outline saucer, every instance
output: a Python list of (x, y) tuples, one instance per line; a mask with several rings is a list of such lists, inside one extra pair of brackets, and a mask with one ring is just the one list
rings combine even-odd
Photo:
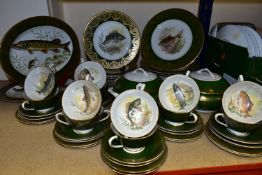
[(153, 162), (156, 158), (158, 155), (163, 154), (163, 150), (166, 146), (165, 141), (162, 135), (158, 132), (156, 132), (152, 139), (149, 143), (148, 145), (145, 145), (145, 149), (142, 151), (138, 153), (134, 154), (129, 153), (125, 151), (121, 148), (111, 148), (108, 143), (109, 138), (115, 134), (110, 130), (108, 130), (104, 136), (102, 140), (101, 151), (104, 155), (108, 157), (112, 160), (119, 163), (129, 165), (139, 165), (144, 164), (144, 165), (150, 162)]
[(47, 118), (43, 118), (38, 120), (33, 120), (26, 118), (22, 116), (16, 112), (16, 117), (18, 121), (24, 124), (31, 125), (38, 125), (47, 124), (52, 122), (55, 121), (55, 117), (53, 116)]
[(55, 114), (62, 111), (62, 108), (60, 103), (58, 103), (54, 105), (54, 109), (51, 111), (44, 114), (40, 114), (35, 111), (27, 111), (22, 108), (22, 105), (20, 105), (15, 114), (18, 121), (24, 124), (33, 125), (39, 125), (53, 122), (55, 119)]
[(147, 174), (155, 171), (160, 168), (165, 161), (166, 160), (167, 152), (167, 147), (165, 147), (163, 154), (160, 158), (149, 164), (141, 166), (137, 166), (131, 167), (128, 165), (124, 166), (113, 162), (109, 159), (102, 154), (104, 153), (101, 153), (101, 157), (105, 164), (115, 172), (119, 174)]
[(248, 136), (242, 137), (237, 136), (228, 131), (228, 129), (224, 126), (221, 125), (216, 122), (214, 116), (216, 114), (212, 114), (210, 117), (210, 127), (220, 135), (227, 139), (238, 143), (245, 144), (250, 144), (255, 145), (262, 144), (262, 139), (261, 134), (262, 136), (262, 126), (261, 126), (249, 134)]
[(139, 153), (135, 154), (133, 154), (126, 152), (121, 148), (111, 148), (108, 143), (108, 139), (112, 136), (114, 135), (112, 131), (108, 130), (102, 140), (101, 150), (101, 157), (105, 164), (111, 168), (114, 172), (121, 174), (146, 174), (154, 171), (158, 169), (164, 162), (166, 158), (167, 154), (167, 147), (164, 140), (163, 136), (158, 132), (156, 132), (149, 144), (145, 146), (145, 149)]
[(21, 107), (23, 106), (21, 104), (17, 110), (17, 113), (21, 116), (29, 119), (40, 118), (45, 118), (50, 116), (54, 116), (57, 113), (62, 111), (62, 107), (60, 101), (58, 103), (54, 104), (54, 109), (49, 112), (42, 114), (39, 113), (35, 110), (25, 110)]
[(25, 99), (23, 98), (24, 97), (20, 98), (24, 92), (19, 93), (21, 95), (17, 95), (18, 93), (14, 93), (14, 87), (17, 85), (14, 83), (10, 83), (10, 82), (4, 85), (4, 86), (0, 88), (0, 101), (9, 102), (20, 103)]
[[(201, 116), (195, 111), (194, 113), (199, 117), (195, 123), (184, 123), (183, 125), (179, 126), (174, 126), (166, 122), (164, 117), (161, 116), (161, 112), (158, 120), (158, 126), (161, 131), (173, 133), (180, 133), (185, 134), (195, 132), (195, 131), (200, 129), (201, 126), (202, 128), (203, 122)], [(189, 121), (194, 118), (191, 115), (189, 118)]]
[(214, 144), (218, 147), (230, 153), (242, 156), (251, 157), (255, 157), (262, 156), (262, 151), (261, 147), (260, 149), (247, 148), (242, 146), (238, 146), (234, 144), (230, 144), (230, 143), (218, 137), (209, 129), (208, 125), (206, 125), (205, 129), (205, 133), (208, 139)]
[(53, 136), (55, 141), (60, 145), (66, 148), (72, 148), (76, 149), (83, 148), (87, 148), (95, 146), (101, 142), (101, 138), (99, 138), (89, 141), (77, 143), (71, 142), (67, 142), (62, 140), (56, 136), (54, 132), (53, 131)]
[(217, 137), (222, 140), (225, 140), (223, 141), (230, 143), (228, 144), (234, 145), (245, 148), (256, 149), (262, 149), (262, 144), (256, 144), (256, 145), (241, 143), (235, 142), (231, 140), (224, 137), (218, 133), (210, 126), (210, 122), (208, 122), (208, 126), (210, 131)]
[(107, 120), (98, 123), (89, 133), (85, 134), (79, 134), (75, 132), (74, 131), (72, 127), (70, 126), (65, 125), (58, 122), (57, 121), (54, 127), (53, 134), (60, 140), (67, 143), (84, 143), (91, 142), (94, 140), (101, 139), (101, 138), (104, 134), (106, 129), (109, 127), (110, 121), (108, 118)]

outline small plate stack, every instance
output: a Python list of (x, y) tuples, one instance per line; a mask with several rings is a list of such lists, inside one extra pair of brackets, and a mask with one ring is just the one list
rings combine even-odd
[[(166, 140), (176, 142), (184, 142), (193, 141), (197, 139), (202, 135), (204, 128), (203, 120), (197, 112), (193, 112), (197, 114), (198, 118), (196, 122), (194, 123), (184, 123), (184, 124), (180, 126), (175, 126), (168, 123), (163, 117), (159, 117), (158, 123), (158, 127), (159, 131), (163, 134), (166, 139)], [(189, 117), (189, 121), (195, 120), (193, 118), (193, 117)]]
[(35, 110), (26, 110), (22, 108), (22, 105), (20, 105), (16, 112), (16, 117), (19, 122), (30, 125), (39, 125), (49, 123), (55, 121), (55, 116), (57, 113), (62, 111), (62, 108), (60, 103), (58, 103), (54, 105), (54, 109), (46, 113), (39, 113)]
[(125, 151), (121, 148), (117, 149), (111, 148), (108, 141), (114, 134), (111, 130), (108, 130), (102, 140), (101, 149), (101, 157), (107, 166), (111, 168), (115, 172), (121, 174), (145, 174), (150, 173), (157, 170), (163, 164), (166, 159), (167, 153), (168, 150), (163, 137), (159, 132), (155, 133), (151, 141), (145, 146), (144, 150), (138, 153), (129, 153)]
[(72, 127), (67, 125), (61, 124), (63, 123), (56, 122), (55, 126), (53, 130), (53, 135), (56, 142), (60, 145), (67, 148), (86, 148), (94, 146), (100, 143), (101, 141), (101, 139), (109, 125), (110, 121), (110, 119), (107, 119), (106, 121), (100, 122), (89, 132), (84, 134), (80, 134), (76, 133)]
[(232, 133), (225, 127), (219, 124), (215, 121), (215, 115), (211, 115), (207, 125), (205, 129), (205, 132), (210, 141), (220, 148), (231, 153), (238, 155), (250, 157), (255, 157), (262, 156), (262, 127), (257, 128), (254, 132), (252, 132), (247, 136), (238, 136)]

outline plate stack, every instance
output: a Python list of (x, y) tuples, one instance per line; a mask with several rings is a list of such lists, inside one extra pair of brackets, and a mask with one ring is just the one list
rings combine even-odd
[(37, 125), (46, 124), (55, 121), (55, 115), (60, 112), (62, 111), (61, 103), (59, 102), (54, 105), (52, 110), (49, 111), (44, 113), (40, 113), (36, 110), (26, 110), (20, 105), (15, 114), (18, 121), (25, 124), (32, 125)]
[(100, 122), (92, 129), (88, 133), (80, 134), (74, 131), (74, 129), (70, 126), (68, 126), (58, 122), (57, 121), (53, 130), (53, 135), (56, 142), (60, 145), (67, 148), (86, 148), (94, 146), (100, 143), (102, 137), (107, 129), (109, 125), (110, 121), (108, 118), (106, 121)]
[(151, 141), (145, 146), (144, 150), (138, 153), (128, 153), (122, 148), (115, 149), (110, 147), (108, 140), (115, 134), (110, 130), (108, 130), (102, 140), (101, 150), (101, 157), (107, 166), (111, 168), (115, 172), (121, 174), (145, 174), (150, 173), (157, 170), (164, 162), (166, 158), (168, 150), (163, 137), (159, 132), (155, 133)]
[[(158, 127), (159, 131), (163, 134), (166, 139), (166, 140), (176, 142), (184, 142), (193, 141), (197, 139), (202, 135), (204, 128), (203, 120), (197, 112), (193, 112), (197, 114), (198, 118), (196, 122), (194, 123), (184, 123), (183, 125), (179, 126), (175, 126), (169, 123), (165, 118), (160, 116), (158, 122)], [(195, 119), (191, 116), (188, 121), (192, 121)]]
[[(227, 129), (228, 128), (217, 123), (215, 119), (215, 115), (213, 114), (210, 118), (207, 125), (205, 129), (205, 132), (210, 141), (220, 148), (224, 150), (233, 154), (250, 157), (255, 157), (262, 156), (262, 128), (261, 126), (259, 127), (248, 135), (246, 136), (238, 136), (234, 134)], [(222, 123), (222, 119), (218, 119), (221, 120)]]

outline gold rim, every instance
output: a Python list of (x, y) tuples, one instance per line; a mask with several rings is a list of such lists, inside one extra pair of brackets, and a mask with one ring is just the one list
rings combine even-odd
[[(86, 55), (93, 61), (95, 61), (99, 63), (106, 69), (118, 69), (128, 64), (134, 59), (138, 52), (140, 44), (140, 36), (138, 28), (133, 20), (127, 15), (121, 12), (112, 10), (107, 10), (109, 11), (104, 11), (99, 13), (90, 20), (86, 26), (84, 30), (83, 38), (83, 42)], [(93, 41), (94, 32), (98, 26), (104, 22), (108, 22), (106, 21), (117, 21), (121, 23), (129, 30), (131, 37), (131, 48), (128, 50), (127, 55), (115, 61), (108, 61), (98, 55), (94, 48)]]

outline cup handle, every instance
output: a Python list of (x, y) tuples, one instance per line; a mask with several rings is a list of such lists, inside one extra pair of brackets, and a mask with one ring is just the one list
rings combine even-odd
[(106, 120), (110, 117), (110, 110), (105, 110), (101, 113), (106, 113), (107, 114), (106, 117), (101, 118), (99, 121), (100, 122), (102, 122)]
[(244, 81), (244, 79), (243, 75), (239, 75), (238, 80), (238, 82), (240, 82)]
[(69, 126), (70, 124), (66, 122), (61, 119), (60, 118), (60, 117), (64, 117), (62, 114), (62, 112), (60, 112), (56, 114), (55, 117), (57, 121), (58, 122), (65, 125)]
[(138, 68), (136, 69), (131, 73), (136, 73), (138, 71), (142, 72), (146, 77), (150, 77), (149, 76), (146, 71), (142, 68)]
[(108, 88), (108, 92), (116, 98), (119, 94), (115, 92), (114, 92), (112, 88)]
[(194, 120), (192, 121), (187, 121), (184, 123), (195, 123), (197, 121), (198, 117), (195, 113), (191, 112), (190, 115), (191, 116), (195, 117), (194, 118)]
[(136, 85), (136, 89), (139, 90), (144, 90), (144, 89), (146, 85), (143, 83), (139, 83)]
[(28, 108), (27, 106), (29, 105), (29, 101), (24, 101), (21, 106), (22, 106), (23, 109), (27, 111), (34, 111), (36, 109), (32, 108)]
[(224, 114), (222, 113), (219, 113), (215, 114), (215, 121), (219, 124), (223, 126), (227, 127), (227, 124), (223, 123), (224, 122), (219, 121), (219, 119), (217, 118), (221, 116), (224, 120)]
[(119, 144), (121, 145), (117, 145), (113, 144), (114, 139), (115, 140), (118, 140), (118, 136), (116, 135), (114, 136), (112, 136), (108, 141), (110, 147), (113, 148), (123, 148), (123, 145)]

